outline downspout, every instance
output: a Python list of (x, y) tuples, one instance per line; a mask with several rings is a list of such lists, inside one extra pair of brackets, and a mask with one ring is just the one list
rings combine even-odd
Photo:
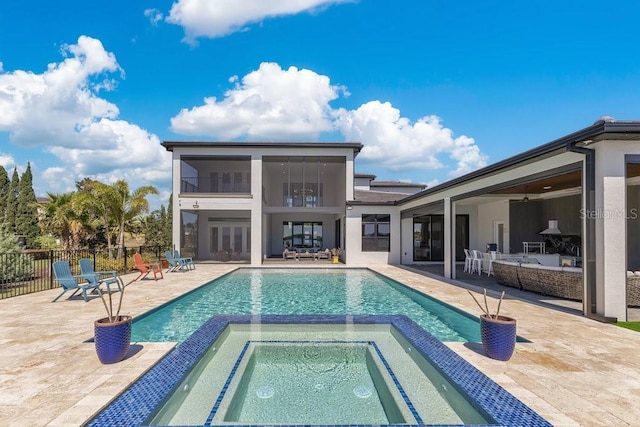
[[(618, 319), (597, 314), (596, 301), (596, 294), (597, 290), (596, 283), (596, 262), (595, 258), (596, 246), (595, 216), (589, 214), (595, 211), (595, 186), (596, 182), (595, 175), (595, 150), (575, 145), (582, 141), (574, 141), (567, 144), (567, 151), (583, 154), (585, 157), (585, 166), (584, 170), (585, 178), (584, 183), (585, 187), (582, 192), (585, 199), (585, 204), (587, 211), (583, 218), (585, 222), (585, 235), (583, 239), (583, 272), (586, 276), (586, 288), (584, 294), (584, 315), (589, 318), (603, 322), (612, 323)], [(584, 257), (585, 252), (588, 257)]]

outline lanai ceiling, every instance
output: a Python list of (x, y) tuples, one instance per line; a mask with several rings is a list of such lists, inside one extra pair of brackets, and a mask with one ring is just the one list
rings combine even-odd
[(491, 194), (499, 194), (503, 195), (512, 194), (541, 194), (574, 188), (579, 188), (581, 185), (581, 170), (546, 178), (532, 182), (515, 185), (511, 187), (492, 192)]

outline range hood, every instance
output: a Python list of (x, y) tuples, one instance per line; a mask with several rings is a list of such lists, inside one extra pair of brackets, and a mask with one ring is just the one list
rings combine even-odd
[(546, 235), (558, 235), (562, 234), (558, 227), (558, 221), (556, 220), (549, 220), (548, 223), (548, 228), (539, 233), (539, 234)]

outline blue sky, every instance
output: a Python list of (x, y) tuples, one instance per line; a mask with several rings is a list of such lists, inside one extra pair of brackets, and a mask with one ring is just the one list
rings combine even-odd
[(74, 190), (74, 183), (86, 176), (106, 182), (125, 178), (132, 188), (149, 184), (157, 186), (162, 194), (151, 202), (154, 207), (167, 202), (170, 189), (170, 155), (159, 144), (164, 140), (360, 141), (366, 146), (355, 162), (358, 172), (373, 173), (381, 180), (400, 180), (436, 184), (586, 127), (604, 115), (620, 120), (640, 119), (639, 2), (622, 0), (614, 3), (585, 0), (523, 2), (418, 0), (193, 0), (163, 1), (137, 0), (29, 2), (9, 1), (0, 3), (0, 162), (10, 174), (15, 166), (20, 173), (31, 162), (37, 196)]

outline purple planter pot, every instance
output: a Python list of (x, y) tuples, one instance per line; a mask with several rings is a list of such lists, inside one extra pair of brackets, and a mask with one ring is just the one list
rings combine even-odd
[(97, 319), (94, 324), (94, 338), (97, 355), (101, 363), (106, 364), (116, 363), (124, 359), (129, 349), (131, 334), (131, 316), (119, 316), (115, 322), (110, 323), (108, 318)]
[(480, 315), (480, 325), (481, 337), (484, 350), (487, 356), (493, 359), (505, 361), (510, 359), (515, 349), (516, 337), (516, 320), (512, 318), (504, 316), (498, 316), (496, 320), (485, 315)]

